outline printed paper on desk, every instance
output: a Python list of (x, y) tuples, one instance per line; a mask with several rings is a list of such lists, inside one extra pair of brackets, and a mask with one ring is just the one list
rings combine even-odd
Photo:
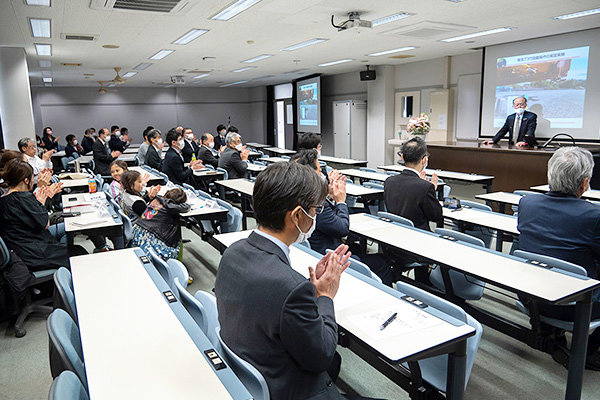
[(88, 193), (84, 195), (84, 200), (87, 201), (106, 200), (106, 194), (105, 196), (104, 192), (98, 192), (96, 193)]
[[(428, 329), (444, 323), (442, 320), (411, 305), (398, 303), (396, 307), (388, 307), (381, 310), (357, 315), (349, 318), (357, 327), (370, 337), (374, 339), (386, 339), (425, 329)], [(381, 325), (395, 312), (398, 313), (397, 318), (384, 329), (380, 329)]]

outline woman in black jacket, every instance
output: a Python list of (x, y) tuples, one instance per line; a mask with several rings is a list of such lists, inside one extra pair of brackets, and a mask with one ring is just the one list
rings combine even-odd
[(58, 141), (60, 139), (57, 137), (55, 138), (52, 134), (52, 128), (50, 127), (45, 127), (43, 131), (42, 137), (42, 141), (44, 145), (45, 151), (54, 150), (58, 151), (59, 149)]

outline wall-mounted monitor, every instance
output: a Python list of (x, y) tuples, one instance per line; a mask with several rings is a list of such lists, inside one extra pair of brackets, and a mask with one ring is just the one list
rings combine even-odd
[(321, 133), (321, 81), (319, 76), (296, 81), (296, 100), (298, 127), (298, 132), (306, 132)]

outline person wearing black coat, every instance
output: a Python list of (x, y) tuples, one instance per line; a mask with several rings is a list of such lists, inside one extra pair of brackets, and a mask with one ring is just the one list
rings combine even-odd
[(105, 176), (110, 176), (110, 164), (117, 158), (122, 154), (118, 151), (109, 151), (107, 140), (108, 132), (108, 128), (102, 128), (99, 132), (99, 136), (97, 141), (93, 145), (93, 157), (95, 165), (95, 173)]
[(217, 133), (215, 137), (214, 136), (215, 149), (220, 150), (222, 146), (226, 145), (225, 141), (227, 130), (227, 129), (224, 125), (220, 124), (217, 128)]
[(84, 134), (84, 137), (82, 138), (81, 145), (83, 149), (83, 154), (87, 154), (93, 150), (94, 139), (92, 137), (92, 132), (91, 128), (86, 130)]
[(204, 165), (210, 165), (216, 169), (218, 166), (218, 151), (214, 150), (214, 140), (212, 135), (206, 132), (201, 138), (201, 145), (198, 151), (198, 159), (202, 161)]
[(181, 150), (184, 146), (184, 141), (181, 134), (174, 130), (168, 132), (166, 139), (167, 143), (170, 147), (166, 153), (162, 165), (162, 171), (168, 176), (169, 180), (176, 184), (180, 185), (184, 183), (191, 183), (191, 179), (194, 170), (203, 168), (202, 162), (198, 160), (194, 162), (191, 162), (189, 167), (185, 167), (183, 158), (181, 154)]
[(195, 156), (198, 160), (198, 149), (199, 147), (194, 140), (194, 136), (191, 128), (184, 128), (183, 130), (184, 146), (181, 152), (185, 163), (190, 163)]
[(509, 146), (516, 142), (517, 147), (524, 147), (536, 145), (537, 142), (534, 135), (537, 125), (537, 114), (525, 110), (527, 103), (527, 99), (524, 97), (518, 97), (513, 100), (513, 105), (515, 112), (509, 115), (506, 119), (505, 123), (502, 127), (496, 134), (491, 141), (484, 141), (483, 144), (497, 144), (507, 133), (508, 135)]

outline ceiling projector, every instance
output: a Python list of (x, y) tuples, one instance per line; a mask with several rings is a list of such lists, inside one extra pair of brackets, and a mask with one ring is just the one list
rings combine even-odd
[(334, 17), (332, 14), (331, 22), (333, 27), (337, 29), (338, 31), (342, 31), (350, 29), (368, 28), (372, 28), (372, 22), (370, 21), (360, 19), (360, 12), (348, 12), (348, 19), (337, 26), (334, 22)]

